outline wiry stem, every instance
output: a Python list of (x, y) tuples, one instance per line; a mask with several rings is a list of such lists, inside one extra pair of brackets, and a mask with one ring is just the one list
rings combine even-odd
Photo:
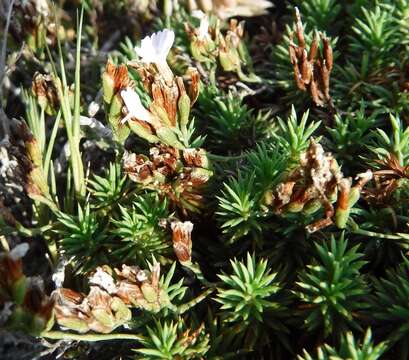
[(99, 341), (116, 340), (140, 340), (144, 338), (140, 335), (123, 333), (103, 334), (84, 334), (68, 333), (61, 331), (46, 331), (41, 333), (41, 337), (58, 340), (65, 340), (84, 341), (95, 342)]
[(214, 287), (208, 289), (198, 296), (187, 303), (182, 305), (178, 307), (177, 311), (179, 315), (183, 314), (184, 313), (190, 309), (195, 306), (202, 301), (210, 294), (216, 289)]

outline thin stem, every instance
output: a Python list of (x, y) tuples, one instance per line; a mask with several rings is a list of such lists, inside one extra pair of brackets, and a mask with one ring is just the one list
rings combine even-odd
[(371, 237), (376, 237), (385, 239), (398, 240), (403, 240), (402, 236), (390, 234), (385, 234), (371, 231), (365, 230), (358, 228), (353, 228), (351, 232), (355, 234), (363, 235)]
[(41, 235), (45, 232), (52, 229), (54, 227), (55, 223), (48, 224), (38, 228), (27, 228), (25, 227), (19, 223), (16, 228), (19, 234), (29, 237), (32, 237), (37, 235)]
[(52, 152), (54, 145), (59, 125), (61, 116), (61, 111), (59, 111), (56, 117), (55, 121), (50, 137), (48, 144), (44, 161), (44, 170), (45, 178), (48, 179), (48, 176), (49, 168), (51, 160)]
[(245, 153), (240, 155), (232, 156), (228, 156), (218, 155), (210, 153), (207, 154), (207, 155), (209, 159), (216, 161), (224, 162), (231, 161), (240, 160), (244, 158), (247, 154)]
[(179, 315), (180, 315), (184, 313), (205, 299), (208, 295), (212, 293), (215, 289), (214, 287), (208, 289), (198, 296), (187, 303), (182, 305), (178, 307), (177, 311)]
[(84, 334), (68, 333), (61, 331), (46, 331), (41, 333), (41, 337), (58, 340), (67, 340), (84, 341), (95, 342), (99, 341), (116, 340), (137, 340), (139, 341), (143, 339), (143, 337), (139, 335), (133, 334), (120, 333), (108, 334)]

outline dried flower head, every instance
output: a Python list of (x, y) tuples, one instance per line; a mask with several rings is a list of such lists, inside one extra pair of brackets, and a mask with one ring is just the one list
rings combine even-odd
[(371, 205), (384, 206), (390, 204), (393, 195), (403, 184), (409, 180), (409, 165), (403, 166), (400, 164), (398, 159), (395, 156), (391, 155), (387, 158), (382, 160), (378, 160), (377, 163), (379, 166), (377, 170), (373, 171), (373, 186), (366, 188), (363, 192), (363, 196)]
[(329, 103), (331, 107), (332, 102), (329, 91), (330, 79), (330, 75), (333, 65), (333, 54), (329, 39), (320, 34), (321, 41), (323, 42), (323, 49), (321, 54), (318, 44), (319, 38), (316, 36), (312, 42), (308, 54), (307, 52), (303, 26), (298, 8), (295, 8), (296, 14), (296, 29), (295, 33), (298, 41), (298, 46), (293, 42), (294, 32), (290, 36), (290, 43), (289, 50), (290, 60), (294, 69), (294, 77), (298, 88), (303, 91), (308, 90), (315, 104), (319, 106), (323, 106)]
[[(358, 182), (352, 187), (352, 180), (349, 178), (344, 178), (334, 157), (329, 153), (325, 153), (321, 145), (312, 140), (308, 149), (300, 157), (300, 165), (287, 176), (286, 180), (279, 184), (275, 190), (272, 205), (277, 213), (286, 212), (302, 212), (306, 214), (312, 214), (316, 212), (322, 207), (326, 216), (307, 226), (308, 232), (314, 232), (332, 224), (335, 218), (336, 225), (340, 228), (344, 228), (351, 208), (359, 198), (362, 188), (372, 178), (372, 172), (357, 175)], [(337, 199), (337, 204), (335, 208), (333, 204)]]
[(196, 0), (192, 5), (191, 3), (191, 8), (195, 7), (195, 8), (199, 7), (202, 11), (207, 12), (212, 12), (216, 14), (220, 19), (226, 19), (230, 17), (240, 16), (245, 17), (249, 17), (258, 16), (266, 14), (269, 8), (272, 7), (272, 3), (266, 0)]
[(189, 221), (182, 222), (180, 221), (175, 221), (171, 223), (171, 227), (173, 235), (173, 247), (178, 260), (182, 263), (186, 262), (190, 262), (191, 258), (192, 246), (191, 234), (193, 229), (193, 224)]
[(32, 83), (32, 91), (38, 102), (41, 107), (46, 113), (51, 115), (55, 115), (59, 106), (59, 100), (57, 90), (54, 84), (53, 78), (49, 75), (44, 75), (38, 72), (37, 71), (34, 75)]
[(156, 190), (161, 194), (169, 198), (172, 204), (177, 206), (186, 214), (186, 210), (196, 211), (201, 207), (202, 194), (200, 194), (202, 186), (208, 182), (212, 174), (209, 168), (209, 163), (206, 153), (203, 149), (187, 149), (183, 150), (182, 155), (180, 150), (170, 146), (158, 145), (150, 149), (149, 156), (126, 153), (124, 154), (123, 163), (124, 170), (133, 181), (143, 184), (146, 187)]

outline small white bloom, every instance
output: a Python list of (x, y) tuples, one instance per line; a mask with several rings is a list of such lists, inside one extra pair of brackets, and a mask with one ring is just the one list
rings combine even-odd
[(135, 51), (140, 58), (142, 62), (147, 63), (165, 63), (168, 54), (174, 42), (175, 36), (173, 30), (165, 29), (161, 31), (146, 37), (141, 41), (141, 47), (135, 47)]
[(131, 88), (127, 88), (121, 91), (121, 96), (123, 100), (128, 111), (128, 114), (121, 121), (122, 124), (131, 119), (131, 118), (135, 118), (142, 121), (150, 122), (152, 117), (151, 113), (143, 106), (140, 99), (138, 94)]
[(89, 279), (90, 284), (99, 286), (110, 294), (115, 292), (116, 290), (116, 285), (115, 285), (113, 277), (104, 271), (100, 268), (97, 268), (96, 272), (92, 275)]
[(149, 278), (148, 277), (145, 271), (144, 270), (140, 270), (136, 275), (136, 279), (140, 282), (144, 282), (145, 281)]
[(208, 34), (209, 24), (209, 20), (207, 16), (204, 16), (201, 20), (197, 35), (198, 39), (202, 41), (204, 41), (210, 39), (209, 32)]

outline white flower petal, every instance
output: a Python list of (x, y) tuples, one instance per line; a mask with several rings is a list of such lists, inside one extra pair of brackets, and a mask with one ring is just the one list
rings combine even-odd
[(110, 294), (115, 292), (116, 290), (116, 285), (115, 285), (113, 277), (104, 271), (100, 268), (97, 268), (96, 272), (92, 275), (89, 279), (90, 284), (97, 285), (106, 290)]
[(128, 115), (123, 119), (123, 123), (133, 117), (139, 120), (150, 122), (151, 118), (151, 114), (149, 112), (142, 104), (138, 94), (134, 90), (130, 88), (126, 88), (126, 89), (121, 91), (121, 96), (123, 100), (128, 111)]
[(141, 41), (141, 46), (134, 49), (137, 54), (141, 59), (142, 62), (149, 63), (161, 63), (165, 62), (168, 54), (174, 42), (175, 36), (173, 30), (165, 29), (161, 31), (146, 37)]
[(210, 37), (208, 32), (209, 26), (209, 21), (207, 16), (205, 16), (201, 19), (200, 24), (198, 31), (198, 36), (199, 40), (204, 40)]

